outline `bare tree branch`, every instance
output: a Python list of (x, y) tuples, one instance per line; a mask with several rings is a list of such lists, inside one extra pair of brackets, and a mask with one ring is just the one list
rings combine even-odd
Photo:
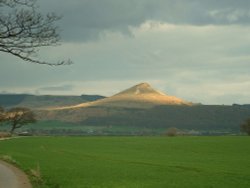
[(60, 39), (57, 26), (54, 25), (61, 17), (53, 13), (50, 13), (45, 16), (38, 12), (37, 13), (37, 8), (35, 5), (35, 0), (0, 0), (0, 52), (8, 53), (17, 57), (25, 61), (38, 64), (43, 64), (55, 66), (56, 65), (65, 65), (72, 64), (72, 60), (66, 60), (60, 61), (56, 63), (51, 63), (34, 58), (41, 47), (52, 46), (59, 45), (59, 39)]

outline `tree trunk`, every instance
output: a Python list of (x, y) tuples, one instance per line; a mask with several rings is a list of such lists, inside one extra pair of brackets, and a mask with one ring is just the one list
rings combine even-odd
[(12, 136), (16, 127), (16, 125), (12, 125), (12, 127), (10, 131), (10, 133)]

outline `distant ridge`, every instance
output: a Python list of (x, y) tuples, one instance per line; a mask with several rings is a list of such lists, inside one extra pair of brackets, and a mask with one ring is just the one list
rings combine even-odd
[(163, 93), (154, 89), (147, 83), (141, 83), (139, 84), (134, 86), (119, 93), (107, 98), (102, 99), (92, 102), (83, 103), (76, 105), (72, 106), (68, 106), (51, 109), (51, 110), (72, 109), (78, 108), (93, 107), (112, 107), (133, 108), (151, 108), (155, 106), (164, 105), (186, 105), (190, 106), (194, 104), (193, 103), (185, 101), (181, 99), (174, 96), (170, 96)]
[(0, 106), (2, 106), (6, 108), (16, 107), (18, 106), (32, 108), (36, 109), (43, 108), (66, 106), (72, 105), (76, 105), (80, 103), (89, 102), (105, 98), (104, 96), (94, 95), (89, 95), (73, 96), (53, 95), (40, 95), (20, 94), (0, 94)]

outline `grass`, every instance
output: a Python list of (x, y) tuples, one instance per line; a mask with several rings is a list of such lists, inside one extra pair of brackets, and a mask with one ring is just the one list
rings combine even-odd
[(249, 137), (239, 136), (233, 137), (176, 137), (172, 138), (166, 137), (31, 137), (0, 141), (0, 155), (9, 156), (17, 162), (21, 168), (27, 171), (39, 168), (39, 174), (43, 180), (43, 184), (34, 187), (52, 188), (56, 187), (69, 188), (145, 188), (164, 188), (168, 187), (193, 188), (219, 188), (223, 187), (228, 188), (243, 188), (250, 187), (250, 141)]

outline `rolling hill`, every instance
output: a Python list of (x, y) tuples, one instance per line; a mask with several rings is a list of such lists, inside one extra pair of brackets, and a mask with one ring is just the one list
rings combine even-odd
[(44, 120), (57, 120), (65, 122), (75, 123), (80, 125), (95, 126), (122, 127), (138, 127), (142, 129), (146, 128), (151, 130), (156, 129), (165, 129), (169, 127), (176, 127), (180, 129), (190, 130), (217, 131), (239, 132), (239, 124), (247, 118), (250, 117), (250, 109), (249, 105), (235, 105), (231, 106), (221, 105), (198, 105), (178, 98), (174, 96), (170, 96), (162, 93), (154, 89), (147, 83), (143, 83), (132, 87), (110, 97), (91, 102), (83, 103), (75, 105), (51, 108), (38, 112), (40, 118)]
[(18, 106), (32, 108), (36, 109), (43, 108), (55, 107), (69, 105), (75, 105), (81, 103), (92, 101), (105, 98), (105, 97), (97, 95), (91, 95), (71, 96), (66, 96), (46, 95), (39, 95), (19, 94), (0, 94), (0, 106), (2, 106), (6, 108), (9, 108)]
[[(144, 134), (145, 130), (153, 132), (158, 132), (165, 130), (169, 127), (175, 127), (184, 130), (193, 130), (213, 132), (228, 132), (239, 133), (239, 125), (246, 119), (250, 117), (250, 105), (207, 105), (195, 104), (176, 97), (167, 95), (154, 89), (148, 83), (141, 83), (118, 93), (110, 97), (105, 98), (101, 96), (45, 96), (23, 95), (0, 95), (0, 105), (9, 107), (14, 106), (24, 106), (33, 108), (41, 122), (48, 122), (44, 124), (48, 132), (52, 130), (57, 133), (60, 128), (62, 132), (74, 132), (76, 135), (80, 129), (84, 134), (88, 134), (96, 129), (99, 134), (110, 134), (110, 130), (115, 135), (114, 131), (120, 130), (119, 134)], [(44, 125), (40, 123), (38, 127)], [(34, 125), (32, 129), (37, 129)]]
[(66, 106), (57, 108), (53, 108), (49, 110), (63, 110), (80, 108), (93, 107), (109, 107), (130, 108), (136, 108), (140, 109), (151, 108), (155, 106), (164, 105), (194, 105), (190, 102), (188, 102), (174, 96), (170, 96), (158, 91), (154, 89), (147, 83), (141, 83), (112, 96), (99, 100), (93, 102), (83, 103), (77, 105), (71, 106)]

